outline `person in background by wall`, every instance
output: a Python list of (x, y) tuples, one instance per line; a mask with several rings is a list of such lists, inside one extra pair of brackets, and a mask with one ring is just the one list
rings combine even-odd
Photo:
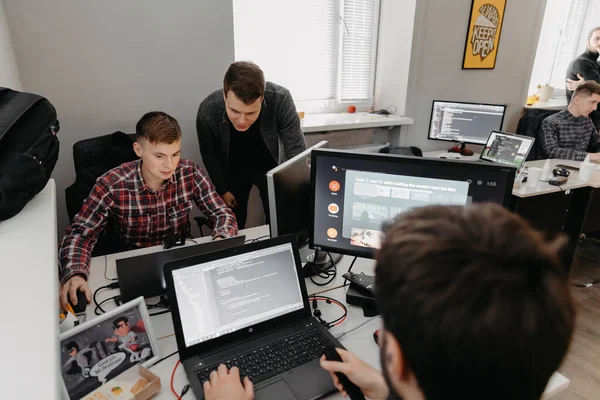
[[(590, 31), (586, 43), (586, 51), (580, 55), (570, 63), (567, 72), (566, 94), (568, 102), (570, 103), (574, 90), (585, 81), (595, 81), (600, 83), (600, 61), (598, 61), (600, 54), (600, 25)], [(590, 114), (590, 118), (592, 119), (597, 130), (600, 130), (600, 110), (595, 110)]]
[(542, 121), (539, 139), (546, 158), (556, 158), (583, 161), (589, 153), (589, 161), (600, 162), (600, 137), (589, 114), (596, 109), (600, 100), (600, 84), (594, 81), (586, 81), (575, 89), (574, 94), (567, 108), (546, 118)]
[(225, 74), (223, 88), (212, 93), (200, 104), (197, 116), (197, 133), (203, 162), (217, 192), (234, 212), (240, 229), (245, 227), (249, 194), (253, 184), (259, 189), (266, 218), (268, 223), (268, 203), (265, 174), (280, 163), (304, 151), (306, 146), (299, 119), (292, 96), (288, 90), (271, 82), (265, 82), (263, 71), (253, 62), (235, 62), (230, 65)]
[[(335, 372), (343, 373), (360, 388), (366, 397), (372, 399), (436, 400), (447, 399), (474, 400), (540, 400), (550, 378), (560, 365), (569, 347), (575, 324), (575, 306), (570, 293), (568, 275), (559, 262), (558, 254), (565, 241), (561, 238), (548, 241), (520, 217), (497, 205), (483, 204), (464, 207), (452, 206), (434, 206), (418, 208), (404, 214), (387, 230), (376, 261), (376, 299), (383, 323), (379, 339), (381, 371), (374, 368), (349, 351), (338, 349), (343, 362), (321, 360), (321, 367), (330, 372), (335, 385), (344, 394)], [(203, 385), (206, 400), (253, 400), (253, 384), (247, 377), (241, 382), (238, 368), (221, 365)]]
[(181, 130), (177, 120), (163, 112), (151, 112), (144, 115), (136, 125), (136, 141), (133, 149), (140, 159), (120, 165), (98, 178), (94, 187), (66, 232), (59, 249), (60, 304), (65, 310), (71, 298), (72, 304), (77, 305), (77, 291), (85, 292), (89, 304), (91, 300), (91, 293), (87, 280), (90, 268), (91, 254), (98, 237), (105, 227), (109, 216), (114, 219), (121, 238), (130, 248), (136, 248), (160, 245), (168, 234), (179, 237), (187, 227), (193, 201), (209, 219), (213, 227), (213, 239), (237, 236), (238, 231), (235, 216), (218, 195), (203, 170), (191, 161), (180, 160), (181, 142)]

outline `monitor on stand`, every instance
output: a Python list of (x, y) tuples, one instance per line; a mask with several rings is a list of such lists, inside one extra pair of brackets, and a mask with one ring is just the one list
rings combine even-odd
[[(321, 149), (312, 151), (311, 172), (313, 212), (310, 229), (310, 248), (365, 258), (373, 258), (383, 239), (385, 226), (392, 223), (397, 216), (414, 208), (432, 205), (464, 205), (481, 202), (493, 202), (509, 207), (516, 168), (512, 166), (490, 163), (457, 161), (383, 154), (351, 153)], [(364, 306), (365, 295), (351, 283), (346, 299), (349, 303)]]
[(466, 156), (473, 155), (473, 151), (466, 148), (466, 144), (472, 144), (485, 145), (489, 136), (491, 131), (497, 131), (501, 129), (504, 118), (506, 106), (502, 105), (445, 101), (434, 100), (432, 105), (432, 109), (428, 139), (457, 142), (458, 144), (449, 149), (448, 152), (457, 153)]
[[(271, 170), (266, 175), (270, 222), (270, 237), (276, 237), (293, 233), (297, 237), (298, 245), (306, 259), (308, 265), (305, 269), (305, 277), (310, 275), (314, 265), (321, 265), (325, 268), (329, 266), (331, 262), (325, 252), (308, 252), (308, 245), (310, 220), (312, 214), (310, 206), (311, 185), (310, 180), (311, 152), (315, 149), (328, 147), (328, 141), (322, 141)], [(332, 255), (336, 263), (342, 255)]]

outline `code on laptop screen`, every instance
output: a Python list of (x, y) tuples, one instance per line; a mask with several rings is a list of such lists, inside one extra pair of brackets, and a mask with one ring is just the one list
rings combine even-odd
[(179, 309), (184, 340), (187, 347), (234, 332), (303, 308), (303, 301), (291, 244), (289, 243), (175, 270), (172, 273)]

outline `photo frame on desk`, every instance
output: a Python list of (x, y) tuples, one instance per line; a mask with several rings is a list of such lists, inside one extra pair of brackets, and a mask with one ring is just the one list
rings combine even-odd
[(462, 69), (494, 69), (495, 67), (498, 50), (504, 17), (506, 4), (506, 0), (472, 0), (470, 15), (464, 52)]
[(157, 342), (150, 323), (150, 318), (143, 297), (139, 297), (112, 310), (63, 333), (59, 336), (61, 372), (64, 399), (79, 399), (100, 387), (105, 383), (136, 365), (140, 364), (144, 367), (148, 367), (154, 364), (159, 359)]

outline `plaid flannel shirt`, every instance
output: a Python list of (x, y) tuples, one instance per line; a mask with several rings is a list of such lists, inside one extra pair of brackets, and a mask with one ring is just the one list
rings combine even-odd
[(540, 143), (547, 158), (553, 158), (575, 160), (584, 160), (588, 152), (597, 152), (600, 148), (599, 136), (592, 120), (588, 117), (576, 117), (571, 114), (567, 108), (544, 119), (541, 125)]
[(238, 228), (234, 215), (214, 189), (203, 170), (191, 161), (181, 160), (171, 179), (165, 181), (161, 190), (156, 191), (145, 185), (141, 173), (141, 160), (123, 164), (100, 176), (79, 212), (66, 232), (59, 249), (59, 276), (63, 284), (71, 277), (76, 274), (88, 275), (91, 253), (99, 235), (106, 225), (109, 216), (114, 219), (122, 239), (132, 247), (147, 247), (161, 244), (165, 236), (172, 234), (179, 235), (187, 223), (193, 201), (210, 220), (213, 226), (212, 237), (231, 237), (237, 235)]

